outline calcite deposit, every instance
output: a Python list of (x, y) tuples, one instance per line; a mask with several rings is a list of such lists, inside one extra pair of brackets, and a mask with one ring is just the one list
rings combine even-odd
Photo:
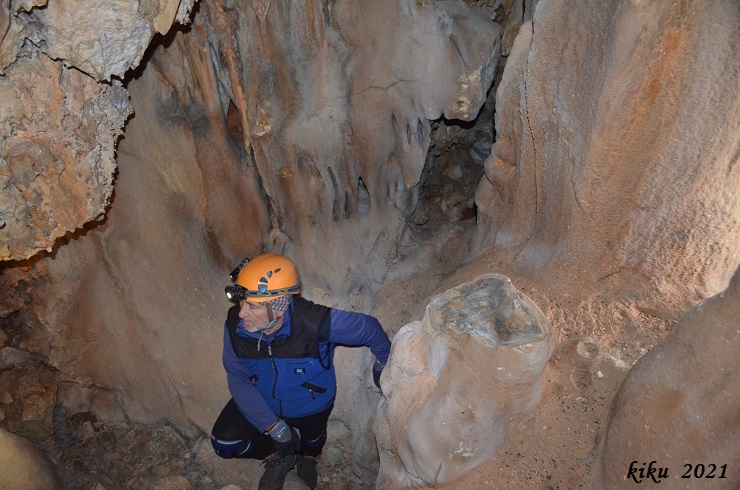
[(740, 258), (740, 198), (740, 168), (737, 164), (740, 127), (739, 73), (736, 51), (739, 13), (738, 3), (731, 0), (712, 2), (583, 2), (576, 0), (539, 1), (532, 20), (523, 25), (508, 58), (504, 76), (496, 95), (496, 140), (475, 200), (478, 207), (477, 250), (494, 247), (529, 275), (556, 280), (565, 290), (572, 281), (580, 287), (586, 284), (619, 294), (626, 292), (643, 308), (677, 315), (705, 297), (723, 290)]
[[(166, 47), (158, 48), (139, 77), (127, 84), (135, 113), (118, 148), (116, 194), (105, 224), (63, 247), (48, 264), (47, 282), (37, 287), (45, 305), (44, 321), (53, 333), (51, 360), (71, 381), (108, 387), (121, 395), (129, 416), (142, 422), (164, 417), (191, 430), (209, 430), (219, 410), (228, 399), (220, 358), (223, 323), (228, 304), (222, 292), (229, 272), (245, 256), (258, 254), (264, 247), (290, 255), (298, 264), (307, 296), (335, 305), (349, 303), (348, 290), (360, 298), (355, 307), (364, 308), (390, 272), (385, 264), (395, 255), (405, 213), (410, 213), (430, 142), (430, 119), (443, 116), (473, 119), (484, 101), (498, 62), (501, 30), (482, 9), (465, 9), (460, 3), (422, 4), (403, 2), (336, 2), (330, 11), (319, 1), (300, 8), (288, 2), (273, 2), (262, 11), (249, 2), (230, 9), (219, 3), (203, 4), (205, 15), (196, 18), (188, 32), (173, 34)], [(387, 9), (399, 12), (394, 22), (388, 22)], [(366, 415), (355, 427), (369, 425)], [(187, 353), (198, 344), (198, 357)], [(394, 52), (390, 65), (384, 53)], [(382, 43), (384, 51), (369, 49)]]
[(536, 305), (517, 290), (505, 276), (488, 273), (431, 299), (423, 320), (403, 327), (393, 339), (393, 349), (381, 382), (383, 393), (374, 427), (380, 454), (380, 467), (376, 488), (432, 487), (452, 483), (495, 455), (503, 444), (510, 425), (515, 417), (530, 410), (537, 401), (541, 391), (540, 378), (553, 349), (550, 324)]
[(501, 26), (491, 21), (489, 11), (456, 2), (419, 2), (407, 0), (346, 0), (328, 3), (314, 1), (301, 5), (279, 2), (261, 2), (226, 10), (213, 3), (206, 7), (216, 32), (233, 32), (233, 36), (210, 36), (213, 52), (223, 54), (213, 60), (220, 68), (221, 97), (230, 94), (247, 148), (251, 150), (264, 192), (269, 199), (274, 234), (279, 231), (284, 239), (271, 246), (284, 248), (304, 272), (307, 284), (319, 284), (333, 295), (344, 295), (344, 291), (363, 289), (365, 297), (386, 281), (389, 270), (381, 264), (393, 258), (405, 215), (414, 209), (430, 143), (431, 121), (443, 117), (469, 121), (475, 119), (491, 85), (500, 55)]
[(0, 260), (28, 258), (41, 250), (50, 250), (58, 238), (92, 220), (102, 218), (112, 193), (115, 168), (115, 144), (131, 111), (127, 94), (119, 82), (104, 86), (77, 70), (66, 68), (37, 52), (29, 52), (10, 67), (0, 82), (0, 125), (2, 132), (0, 139)]
[(50, 58), (62, 61), (65, 66), (73, 66), (98, 80), (109, 80), (114, 76), (120, 79), (125, 75), (126, 71), (137, 66), (155, 33), (165, 34), (175, 22), (186, 23), (197, 0), (95, 0), (85, 2), (84, 7), (74, 0), (32, 0), (3, 2), (0, 12), (0, 24), (3, 34), (0, 38), (0, 74), (17, 59), (25, 43), (31, 43)]
[(63, 0), (39, 0), (27, 2), (3, 2), (0, 8), (0, 129), (0, 261), (26, 259), (43, 250), (50, 251), (55, 241), (66, 234), (75, 232), (86, 223), (103, 217), (112, 194), (115, 169), (115, 145), (131, 112), (127, 94), (120, 81), (128, 71), (138, 65), (155, 33), (166, 33), (175, 22), (187, 22), (195, 0), (156, 0), (137, 2), (125, 0), (100, 0), (88, 2), (81, 9), (78, 2)]

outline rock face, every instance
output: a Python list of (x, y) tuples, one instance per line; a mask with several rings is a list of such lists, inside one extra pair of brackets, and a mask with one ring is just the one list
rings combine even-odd
[[(740, 465), (740, 447), (737, 440), (740, 387), (736, 381), (740, 377), (738, 327), (740, 316), (740, 269), (737, 269), (728, 290), (701, 303), (687, 314), (666, 340), (639, 360), (627, 376), (614, 401), (607, 430), (602, 442), (594, 488), (620, 488), (625, 482), (634, 484), (641, 477), (639, 470), (654, 460), (657, 467), (668, 468), (667, 477), (660, 479), (673, 488), (696, 488), (700, 482), (703, 488), (738, 488), (740, 481), (737, 471), (729, 470)], [(629, 472), (631, 465), (637, 469), (632, 479)], [(713, 469), (714, 480), (706, 479)], [(688, 470), (690, 478), (681, 478)], [(644, 480), (654, 482), (649, 475)], [(726, 479), (718, 479), (724, 473)]]
[(41, 442), (54, 432), (53, 415), (58, 387), (56, 379), (56, 370), (44, 363), (33, 362), (29, 353), (9, 347), (0, 349), (0, 427), (26, 438), (37, 443)]
[(491, 21), (487, 10), (470, 7), (458, 2), (419, 2), (408, 0), (342, 0), (335, 2), (311, 1), (300, 5), (283, 2), (261, 2), (223, 10), (218, 4), (207, 5), (208, 16), (217, 32), (233, 32), (233, 36), (212, 35), (213, 50), (223, 56), (213, 58), (225, 76), (219, 78), (225, 94), (229, 94), (244, 133), (244, 144), (251, 152), (269, 203), (274, 232), (284, 236), (285, 252), (295, 260), (305, 276), (305, 284), (319, 285), (334, 296), (345, 296), (347, 290), (361, 290), (367, 298), (387, 277), (386, 261), (392, 261), (405, 215), (413, 211), (418, 195), (418, 186), (430, 143), (431, 121), (443, 116), (468, 121), (475, 118), (490, 86), (499, 60), (501, 27)]
[(84, 8), (69, 0), (39, 0), (28, 2), (2, 2), (0, 8), (0, 96), (0, 128), (0, 261), (25, 259), (42, 250), (50, 251), (57, 239), (95, 219), (102, 219), (112, 193), (116, 164), (114, 156), (115, 146), (124, 124), (131, 111), (127, 95), (120, 82), (101, 84), (96, 81), (123, 77), (128, 70), (138, 65), (154, 34), (167, 32), (173, 22), (186, 22), (195, 0), (158, 0), (135, 2), (124, 0), (98, 0), (85, 3)]
[(539, 1), (532, 21), (524, 24), (514, 44), (496, 97), (496, 141), (477, 194), (478, 218), (477, 247), (509, 251), (507, 259), (532, 275), (557, 279), (565, 291), (569, 282), (628, 293), (644, 309), (677, 314), (724, 288), (740, 259), (740, 198), (740, 167), (737, 163), (740, 128), (739, 72), (736, 50), (740, 5), (732, 0), (712, 2), (585, 2), (570, 0)]
[[(185, 18), (194, 2), (100, 0), (79, 8), (66, 0), (0, 2), (0, 124), (0, 261), (25, 259), (108, 210), (106, 222), (87, 228), (46, 258), (10, 264), (0, 271), (0, 312), (11, 314), (24, 306), (50, 330), (52, 360), (68, 382), (79, 383), (96, 411), (147, 423), (166, 418), (182, 429), (208, 430), (228, 396), (219, 360), (226, 303), (222, 295), (225, 274), (244, 256), (268, 250), (292, 255), (303, 274), (309, 299), (367, 311), (376, 291), (400, 277), (401, 255), (419, 255), (419, 244), (407, 239), (407, 218), (417, 205), (435, 118), (473, 119), (482, 105), (498, 60), (501, 30), (486, 11), (459, 2), (395, 0), (204, 2), (191, 29), (170, 34), (126, 86), (135, 110), (114, 164), (113, 148), (131, 108), (118, 78), (138, 63), (152, 35)], [(476, 196), (478, 214), (477, 253), (491, 248), (500, 255), (489, 266), (511, 265), (516, 273), (568, 288), (596, 288), (632, 298), (641, 310), (672, 314), (723, 288), (740, 260), (740, 168), (737, 164), (740, 105), (735, 47), (740, 15), (738, 2), (587, 2), (548, 0), (504, 3), (507, 16), (517, 20), (506, 31), (507, 70), (497, 95), (495, 144)], [(463, 416), (503, 422), (487, 426), (488, 445), (474, 446), (475, 434), (466, 433), (462, 446), (447, 432), (424, 453), (425, 431), (399, 429), (381, 436), (392, 452), (383, 463), (384, 485), (451, 481), (497, 451), (506, 429), (505, 419), (535, 399), (541, 364), (526, 370), (532, 356), (545, 359), (550, 340), (531, 343), (542, 351), (524, 352), (495, 333), (437, 330), (430, 316), (404, 330), (395, 348), (397, 377), (417, 380), (407, 390), (427, 402), (415, 412), (403, 412), (399, 389), (389, 393), (383, 409), (388, 420), (434, 421), (439, 408), (463, 428)], [(533, 383), (511, 388), (512, 396), (471, 412), (447, 403), (446, 393), (507, 383), (511, 367)], [(368, 364), (359, 354), (346, 362), (345, 389)], [(494, 353), (503, 371), (464, 370)], [(344, 421), (368, 440), (368, 413)], [(373, 401), (346, 389), (349, 401)], [(444, 341), (444, 359), (430, 347)], [(464, 383), (451, 388), (451, 372)], [(519, 19), (526, 22), (511, 45)], [(394, 367), (383, 382), (393, 387)], [(117, 163), (116, 197), (110, 204)]]
[(32, 490), (59, 490), (64, 488), (58, 470), (45, 453), (25, 439), (0, 429), (0, 476), (0, 489), (5, 490), (25, 489)]
[(94, 219), (102, 217), (113, 189), (113, 175), (115, 170), (114, 145), (131, 110), (126, 92), (120, 84), (102, 85), (78, 71), (66, 68), (37, 53), (28, 53), (7, 70), (6, 75), (0, 82), (0, 127), (4, 128), (0, 142), (0, 260), (23, 259), (45, 249), (50, 250), (56, 239)]
[(70, 0), (35, 0), (24, 2), (4, 2), (0, 8), (0, 32), (4, 33), (0, 39), (0, 74), (15, 61), (26, 42), (32, 43), (50, 58), (63, 61), (65, 66), (73, 66), (99, 80), (110, 80), (112, 76), (122, 78), (126, 71), (138, 65), (146, 49), (155, 33), (165, 34), (175, 22), (186, 23), (196, 0), (144, 0), (137, 2), (125, 0), (95, 0), (86, 2), (83, 9), (77, 2)]
[(553, 349), (550, 325), (536, 305), (514, 288), (507, 277), (495, 274), (487, 274), (435, 297), (430, 303), (423, 321), (412, 323), (402, 328), (394, 338), (392, 353), (381, 380), (384, 396), (379, 406), (375, 429), (381, 461), (377, 488), (431, 487), (451, 483), (493, 456), (502, 446), (510, 423), (518, 415), (530, 410), (539, 399), (541, 375)]

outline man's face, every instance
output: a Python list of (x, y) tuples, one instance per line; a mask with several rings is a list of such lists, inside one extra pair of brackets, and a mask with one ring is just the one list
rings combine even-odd
[(269, 325), (270, 321), (268, 317), (267, 309), (265, 303), (251, 303), (241, 299), (240, 304), (239, 318), (244, 319), (244, 326), (247, 331), (254, 333), (258, 332), (264, 329)]

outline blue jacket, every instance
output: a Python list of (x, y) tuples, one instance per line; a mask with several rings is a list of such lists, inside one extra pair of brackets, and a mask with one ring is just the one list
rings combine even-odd
[[(225, 327), (223, 361), (231, 394), (244, 417), (262, 433), (280, 418), (305, 416), (325, 410), (335, 401), (336, 381), (332, 357), (334, 345), (368, 346), (379, 361), (386, 362), (390, 351), (390, 341), (377, 319), (368, 315), (323, 307), (300, 298), (294, 298), (284, 317), (283, 326), (271, 335), (247, 332), (238, 316), (238, 305), (231, 308)], [(295, 318), (296, 310), (303, 312), (303, 318)], [(300, 308), (296, 309), (296, 302), (300, 302)]]

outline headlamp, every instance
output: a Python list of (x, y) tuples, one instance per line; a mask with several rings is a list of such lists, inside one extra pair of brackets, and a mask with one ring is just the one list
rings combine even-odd
[(225, 293), (228, 299), (233, 302), (238, 302), (247, 298), (248, 293), (246, 289), (238, 285), (234, 285), (230, 286), (225, 286)]

